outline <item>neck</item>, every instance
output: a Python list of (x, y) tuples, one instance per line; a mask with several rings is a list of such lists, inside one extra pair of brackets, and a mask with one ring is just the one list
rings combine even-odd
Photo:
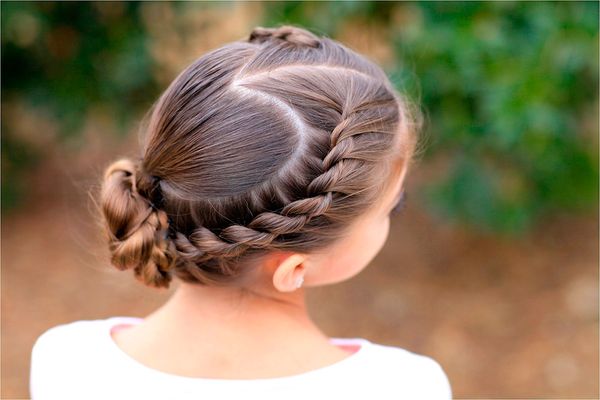
[(187, 342), (221, 343), (228, 342), (244, 345), (249, 343), (264, 342), (266, 337), (271, 346), (278, 343), (284, 345), (290, 341), (313, 339), (322, 340), (327, 339), (309, 317), (306, 306), (304, 289), (300, 289), (290, 293), (283, 293), (265, 290), (259, 292), (227, 287), (208, 287), (181, 282), (173, 296), (161, 307), (146, 318), (145, 324), (158, 334)]
[(259, 293), (229, 288), (207, 287), (181, 283), (172, 297), (160, 308), (145, 318), (141, 324), (124, 332), (117, 341), (132, 357), (151, 367), (180, 375), (238, 379), (248, 379), (292, 375), (332, 364), (348, 356), (348, 352), (331, 344), (328, 339), (309, 318), (304, 301), (304, 291), (300, 289), (292, 293), (268, 292)]

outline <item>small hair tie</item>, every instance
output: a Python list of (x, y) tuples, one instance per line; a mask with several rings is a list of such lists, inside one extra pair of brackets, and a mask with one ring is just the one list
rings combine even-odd
[(167, 232), (165, 234), (166, 237), (164, 238), (168, 238), (172, 239), (176, 238), (176, 233), (174, 224), (172, 219), (170, 215), (167, 214), (167, 218), (168, 224)]
[(160, 186), (160, 182), (161, 178), (157, 176), (148, 174), (144, 170), (140, 170), (139, 175), (137, 186), (138, 193), (148, 201), (150, 205), (154, 210), (158, 210), (162, 208), (164, 199), (163, 198), (162, 191)]

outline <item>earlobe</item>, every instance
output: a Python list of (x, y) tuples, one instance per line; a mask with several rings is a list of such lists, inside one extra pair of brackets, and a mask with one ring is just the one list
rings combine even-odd
[(305, 269), (304, 263), (306, 259), (305, 256), (295, 253), (279, 262), (279, 265), (277, 266), (273, 275), (273, 284), (276, 289), (281, 292), (291, 292), (299, 288), (302, 284), (304, 279)]

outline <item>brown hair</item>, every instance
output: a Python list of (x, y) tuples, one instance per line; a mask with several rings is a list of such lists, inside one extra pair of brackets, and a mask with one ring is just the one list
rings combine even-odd
[(276, 249), (309, 253), (323, 249), (342, 237), (356, 219), (375, 205), (393, 176), (410, 161), (415, 149), (419, 122), (406, 100), (396, 92), (382, 69), (370, 60), (330, 38), (317, 36), (302, 28), (287, 25), (274, 28), (256, 27), (246, 39), (229, 43), (200, 57), (179, 74), (151, 108), (147, 116), (143, 151), (138, 160), (122, 159), (111, 164), (105, 172), (101, 195), (101, 205), (113, 263), (119, 269), (133, 268), (137, 278), (151, 286), (167, 287), (173, 274), (185, 281), (205, 284), (233, 282), (246, 267), (248, 260)]

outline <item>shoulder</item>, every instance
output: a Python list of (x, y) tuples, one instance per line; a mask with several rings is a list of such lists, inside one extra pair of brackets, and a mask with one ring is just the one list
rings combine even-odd
[(83, 357), (92, 349), (97, 348), (93, 343), (99, 341), (102, 327), (106, 325), (106, 320), (80, 320), (58, 325), (48, 329), (38, 336), (33, 345), (31, 352), (31, 363), (32, 373), (38, 371), (47, 369), (56, 371), (64, 368), (76, 359)]
[(93, 340), (94, 334), (96, 336), (102, 325), (105, 325), (105, 320), (80, 320), (58, 325), (45, 330), (36, 340), (32, 349), (32, 357), (39, 355), (53, 353), (58, 353), (64, 355), (66, 351), (77, 349), (82, 342)]
[(368, 342), (365, 347), (364, 362), (372, 366), (377, 365), (376, 372), (377, 379), (383, 381), (385, 386), (393, 385), (389, 390), (398, 391), (405, 397), (417, 399), (451, 399), (452, 395), (450, 383), (445, 372), (439, 363), (431, 357), (415, 353), (399, 347)]
[(103, 334), (107, 332), (109, 319), (99, 320), (79, 320), (51, 327), (38, 336), (33, 345), (31, 352), (30, 378), (29, 383), (30, 394), (33, 399), (56, 398), (69, 398), (68, 393), (70, 387), (74, 387), (73, 382), (82, 381), (92, 372), (98, 372), (103, 363), (88, 363), (92, 359), (99, 361), (107, 353), (103, 339)]

